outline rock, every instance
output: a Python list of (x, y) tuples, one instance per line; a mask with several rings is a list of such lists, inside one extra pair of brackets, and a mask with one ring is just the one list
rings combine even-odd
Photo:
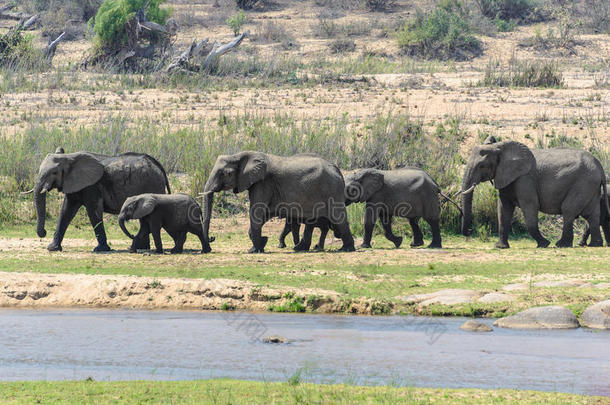
[(473, 320), (469, 320), (460, 326), (460, 329), (468, 331), (477, 332), (489, 332), (493, 331), (493, 328), (486, 324), (479, 321)]
[(492, 292), (487, 294), (486, 294), (476, 300), (479, 302), (486, 303), (508, 302), (513, 302), (516, 298), (514, 295), (501, 293), (497, 292)]
[(533, 286), (538, 287), (578, 287), (585, 284), (585, 282), (581, 280), (566, 280), (560, 281), (545, 280), (534, 283)]
[(476, 291), (463, 289), (444, 289), (432, 293), (422, 294), (418, 294), (400, 298), (405, 302), (410, 303), (416, 303), (423, 307), (431, 304), (439, 304), (450, 305), (473, 302), (482, 295), (481, 293)]
[(270, 336), (263, 338), (263, 343), (276, 344), (285, 344), (290, 342), (290, 340), (284, 337), (275, 335), (274, 336)]
[(579, 323), (575, 315), (569, 309), (559, 306), (545, 306), (532, 308), (518, 313), (514, 315), (496, 320), (493, 325), (504, 328), (527, 329), (564, 329), (579, 328)]
[(589, 328), (600, 329), (610, 329), (610, 300), (605, 300), (589, 307), (583, 312), (580, 318), (581, 325)]
[(529, 285), (525, 283), (517, 283), (513, 284), (510, 284), (503, 287), (502, 289), (506, 291), (518, 291), (527, 290), (529, 287)]

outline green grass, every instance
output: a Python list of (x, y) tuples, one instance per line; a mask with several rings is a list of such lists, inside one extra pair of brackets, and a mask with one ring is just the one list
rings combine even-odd
[(298, 380), (274, 383), (219, 379), (195, 381), (138, 381), (116, 382), (73, 381), (51, 382), (26, 382), (0, 383), (3, 404), (27, 404), (31, 403), (52, 404), (78, 404), (85, 403), (106, 404), (147, 403), (214, 404), (395, 404), (403, 403), (436, 404), (452, 404), (456, 403), (469, 404), (583, 404), (604, 403), (604, 397), (592, 397), (570, 394), (512, 390), (508, 389), (492, 390), (470, 389), (441, 389), (383, 386), (370, 387), (346, 385), (325, 385), (302, 383)]
[[(435, 252), (424, 249), (409, 249), (407, 237), (401, 249), (392, 249), (393, 245), (379, 234), (373, 238), (374, 248), (352, 253), (337, 253), (338, 244), (327, 247), (328, 251), (319, 253), (295, 253), (288, 249), (275, 248), (277, 235), (268, 229), (263, 232), (270, 236), (267, 253), (260, 255), (246, 254), (250, 242), (245, 231), (214, 231), (214, 221), (211, 230), (217, 239), (212, 245), (213, 252), (209, 254), (155, 255), (130, 254), (125, 251), (129, 242), (115, 225), (108, 227), (111, 244), (118, 251), (108, 254), (90, 254), (95, 243), (90, 226), (69, 229), (67, 237), (91, 241), (75, 246), (68, 240), (64, 242), (64, 252), (48, 254), (43, 247), (0, 251), (0, 271), (105, 275), (133, 275), (153, 278), (152, 283), (163, 285), (163, 278), (233, 279), (251, 282), (255, 285), (292, 288), (296, 292), (276, 304), (270, 304), (267, 310), (279, 312), (303, 312), (315, 309), (316, 296), (306, 297), (298, 292), (304, 288), (316, 288), (336, 292), (347, 308), (352, 301), (366, 299), (375, 301), (374, 313), (390, 313), (395, 312), (437, 315), (484, 316), (504, 316), (532, 306), (545, 305), (565, 305), (579, 313), (587, 306), (604, 299), (607, 290), (593, 288), (563, 287), (530, 287), (524, 291), (511, 292), (518, 298), (514, 302), (498, 304), (479, 303), (449, 306), (437, 305), (423, 309), (401, 301), (399, 297), (451, 288), (470, 289), (482, 292), (500, 291), (505, 285), (545, 279), (583, 279), (593, 283), (610, 282), (610, 270), (607, 265), (610, 255), (610, 248), (536, 249), (535, 242), (527, 238), (511, 240), (511, 250), (492, 249), (493, 242), (445, 235), (443, 251)], [(31, 227), (8, 228), (2, 236), (15, 239), (34, 235)], [(199, 249), (196, 238), (188, 237), (186, 249)], [(174, 246), (168, 236), (164, 234), (164, 247)]]

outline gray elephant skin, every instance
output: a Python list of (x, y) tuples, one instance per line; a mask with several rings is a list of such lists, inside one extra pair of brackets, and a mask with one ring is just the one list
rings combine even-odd
[[(610, 212), (608, 208), (605, 203), (603, 194), (600, 200), (600, 224), (603, 230), (605, 239), (608, 246), (610, 246)], [(583, 235), (579, 243), (580, 246), (586, 246), (588, 239), (590, 235), (590, 229), (587, 223)], [(608, 186), (606, 184), (606, 199), (610, 200), (610, 190), (608, 190)]]
[(286, 248), (285, 240), (286, 236), (291, 233), (293, 238), (295, 251), (307, 251), (310, 249), (313, 230), (316, 227), (320, 229), (320, 235), (318, 243), (315, 245), (314, 250), (319, 251), (324, 250), (326, 235), (332, 226), (336, 237), (339, 237), (339, 233), (327, 219), (323, 218), (313, 223), (306, 224), (303, 238), (300, 238), (300, 224), (298, 221), (294, 221), (287, 219), (279, 238), (279, 248)]
[[(591, 246), (602, 246), (603, 242), (599, 228), (601, 188), (604, 196), (607, 194), (605, 173), (599, 161), (590, 152), (573, 149), (531, 149), (521, 143), (513, 141), (505, 141), (477, 146), (472, 150), (465, 169), (462, 185), (462, 207), (464, 214), (462, 225), (462, 233), (468, 237), (472, 232), (472, 202), (475, 186), (481, 182), (492, 181), (499, 193), (498, 206), (499, 238), (496, 248), (509, 248), (508, 239), (515, 207), (520, 207), (523, 213), (528, 231), (537, 242), (538, 247), (546, 247), (551, 243), (541, 235), (538, 225), (538, 212), (563, 215), (563, 227), (561, 239), (555, 244), (559, 247), (571, 247), (573, 243), (573, 222), (579, 216), (583, 217), (589, 224), (591, 231)], [(603, 201), (608, 206), (607, 198)]]
[(125, 222), (134, 219), (139, 219), (142, 226), (152, 234), (155, 243), (156, 253), (163, 254), (163, 247), (160, 232), (162, 228), (173, 238), (175, 245), (171, 250), (172, 254), (182, 253), (188, 232), (197, 235), (202, 244), (202, 252), (205, 252), (201, 215), (201, 210), (195, 199), (188, 195), (180, 193), (174, 194), (156, 194), (148, 193), (127, 198), (122, 206), (118, 218), (119, 224), (124, 233), (133, 240), (134, 238), (126, 228)]
[(344, 191), (344, 180), (340, 170), (333, 164), (315, 155), (299, 155), (284, 157), (253, 151), (246, 151), (231, 155), (222, 155), (218, 157), (204, 188), (203, 214), (205, 243), (209, 243), (209, 229), (214, 193), (231, 189), (235, 194), (248, 190), (250, 205), (249, 210), (250, 224), (249, 235), (253, 245), (249, 252), (254, 253), (263, 252), (268, 239), (261, 234), (264, 223), (273, 217), (284, 217), (296, 222), (315, 223), (322, 219), (327, 219), (335, 226), (344, 243), (340, 251), (354, 251), (354, 244), (347, 219)]
[[(67, 228), (81, 206), (85, 206), (98, 243), (94, 251), (98, 252), (111, 250), (108, 245), (103, 222), (103, 213), (118, 214), (124, 201), (131, 196), (146, 193), (170, 193), (169, 181), (162, 165), (149, 155), (129, 152), (118, 156), (110, 156), (84, 152), (66, 153), (59, 147), (56, 153), (48, 154), (41, 163), (37, 180), (33, 189), (34, 197), (37, 213), (37, 235), (42, 238), (46, 236), (45, 224), (46, 204), (46, 193), (54, 188), (65, 194), (53, 240), (46, 248), (50, 251), (62, 251), (61, 244)], [(138, 233), (132, 246), (134, 248), (149, 248), (149, 240)]]
[(373, 230), (378, 218), (380, 219), (387, 239), (394, 243), (397, 248), (401, 245), (403, 238), (395, 235), (392, 230), (392, 220), (394, 216), (402, 217), (408, 219), (413, 232), (412, 247), (420, 246), (424, 244), (422, 232), (418, 225), (419, 219), (423, 218), (429, 224), (432, 231), (432, 240), (428, 248), (442, 248), (442, 241), (440, 231), (440, 208), (439, 195), (455, 204), (460, 209), (458, 205), (443, 194), (434, 180), (424, 170), (408, 167), (394, 170), (361, 169), (351, 174), (346, 177), (346, 196), (348, 203), (366, 203), (364, 225), (364, 237), (361, 247), (370, 249)]

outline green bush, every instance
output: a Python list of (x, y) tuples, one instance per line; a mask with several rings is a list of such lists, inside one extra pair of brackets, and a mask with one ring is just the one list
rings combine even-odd
[(235, 36), (239, 35), (239, 34), (244, 23), (246, 18), (245, 14), (243, 10), (239, 10), (239, 12), (226, 20), (227, 24), (233, 31)]
[(128, 21), (134, 18), (136, 11), (147, 5), (145, 12), (147, 20), (164, 25), (170, 13), (170, 10), (160, 8), (161, 3), (162, 5), (167, 0), (104, 0), (95, 17), (94, 24), (94, 29), (97, 45), (104, 48), (118, 48), (127, 43), (127, 36), (125, 28)]
[(24, 32), (20, 30), (14, 30), (2, 35), (0, 33), (0, 67), (6, 68), (17, 71), (22, 69), (29, 70), (44, 70), (50, 66), (50, 61), (45, 57), (44, 53), (33, 45), (33, 35)]
[(418, 11), (416, 17), (409, 21), (398, 33), (397, 39), (399, 45), (407, 54), (427, 58), (452, 59), (463, 60), (471, 58), (481, 52), (481, 43), (472, 33), (472, 29), (466, 19), (463, 4), (457, 0), (440, 2), (433, 11), (427, 14)]

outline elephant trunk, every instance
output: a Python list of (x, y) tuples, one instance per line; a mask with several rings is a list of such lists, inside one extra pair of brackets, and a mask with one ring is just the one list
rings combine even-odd
[(472, 213), (472, 204), (474, 192), (474, 187), (476, 186), (476, 182), (473, 182), (471, 171), (467, 169), (467, 171), (464, 177), (462, 185), (462, 200), (461, 202), (463, 215), (462, 220), (462, 234), (465, 236), (470, 236), (472, 233), (473, 216)]
[(41, 180), (38, 180), (34, 188), (34, 197), (35, 205), (37, 213), (37, 234), (40, 238), (44, 238), (47, 233), (45, 229), (46, 205), (46, 188), (44, 184)]
[(125, 217), (122, 213), (118, 218), (118, 222), (121, 229), (130, 239), (135, 239), (135, 238), (127, 229), (125, 223), (126, 218)]
[(212, 208), (213, 204), (213, 192), (209, 191), (203, 193), (203, 197), (202, 222), (203, 233), (202, 250), (206, 253), (211, 251), (210, 243), (209, 230), (211, 215)]

